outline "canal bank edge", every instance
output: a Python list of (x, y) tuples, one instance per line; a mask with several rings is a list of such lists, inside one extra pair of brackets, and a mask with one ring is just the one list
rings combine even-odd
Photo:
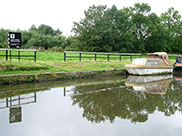
[(126, 74), (126, 70), (124, 69), (122, 70), (108, 70), (90, 71), (86, 71), (68, 72), (61, 72), (49, 73), (31, 74), (26, 74), (10, 75), (0, 76), (0, 85), (17, 84), (25, 83), (40, 82), (50, 81), (67, 80), (78, 79), (89, 78), (96, 77), (107, 76), (111, 76), (122, 75)]

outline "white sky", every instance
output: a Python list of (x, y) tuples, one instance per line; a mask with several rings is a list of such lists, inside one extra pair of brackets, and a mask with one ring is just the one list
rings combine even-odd
[(24, 30), (28, 30), (32, 25), (33, 24), (37, 26), (41, 24), (45, 24), (50, 26), (55, 29), (59, 29), (64, 33), (62, 34), (66, 36), (70, 35), (70, 32), (73, 26), (73, 21), (77, 21), (76, 22), (80, 21), (80, 19), (84, 17), (84, 10), (87, 10), (89, 6), (92, 6), (93, 4), (98, 5), (106, 5), (110, 8), (112, 5), (116, 5), (117, 9), (121, 9), (124, 7), (134, 6), (134, 3), (140, 2), (141, 3), (148, 3), (151, 7), (153, 12), (157, 13), (159, 15), (162, 13), (166, 12), (168, 8), (173, 7), (180, 12), (180, 15), (182, 15), (182, 0), (0, 0), (0, 28), (15, 30), (19, 28), (19, 29)]

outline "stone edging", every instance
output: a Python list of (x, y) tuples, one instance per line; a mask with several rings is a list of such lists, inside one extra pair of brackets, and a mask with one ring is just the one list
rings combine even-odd
[(12, 75), (0, 76), (0, 85), (11, 84), (19, 84), (24, 83), (39, 82), (48, 81), (65, 80), (78, 79), (87, 78), (103, 76), (107, 76), (122, 75), (126, 73), (126, 70), (101, 70), (99, 71), (86, 71), (68, 72), (63, 72), (49, 73), (31, 74), (26, 74)]

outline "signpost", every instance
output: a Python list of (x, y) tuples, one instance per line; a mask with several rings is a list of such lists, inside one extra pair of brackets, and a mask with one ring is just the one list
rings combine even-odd
[(21, 47), (21, 33), (13, 32), (9, 32), (8, 37), (8, 42), (9, 48), (16, 48), (20, 49)]

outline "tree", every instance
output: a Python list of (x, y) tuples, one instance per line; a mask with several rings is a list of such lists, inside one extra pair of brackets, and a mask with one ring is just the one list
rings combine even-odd
[(32, 25), (28, 32), (31, 36), (31, 37), (27, 42), (26, 47), (31, 47), (42, 48), (46, 49), (51, 48), (55, 46), (63, 48), (64, 46), (65, 48), (66, 41), (66, 37), (62, 36), (62, 32), (59, 29), (55, 30), (51, 27), (47, 25), (42, 25), (44, 24), (40, 25), (37, 29), (35, 25)]
[(22, 41), (22, 46), (25, 48), (29, 47), (28, 46), (28, 44), (27, 44), (30, 39), (31, 41), (31, 39), (34, 34), (34, 32), (30, 31), (21, 31), (22, 39), (21, 43)]
[(112, 30), (110, 26), (108, 26), (109, 22), (108, 24), (109, 21), (105, 19), (105, 12), (107, 11), (107, 7), (105, 6), (97, 6), (93, 5), (92, 7), (88, 7), (90, 8), (86, 11), (85, 12), (85, 18), (80, 21), (79, 23), (75, 22), (74, 21), (73, 33), (74, 31), (76, 38), (77, 36), (78, 43), (81, 44), (76, 46), (78, 46), (80, 50), (85, 51), (97, 51), (95, 52), (105, 51), (107, 52), (112, 51), (112, 46), (110, 46), (112, 39), (109, 42), (108, 40), (113, 37), (110, 36)]
[(1, 29), (0, 30), (0, 48), (7, 48), (8, 46), (8, 34), (9, 30)]
[(31, 26), (30, 31), (34, 31), (39, 33), (40, 34), (46, 35), (57, 36), (62, 34), (62, 33), (59, 29), (55, 30), (51, 27), (47, 25), (43, 24), (41, 24), (37, 29), (35, 25), (33, 25)]
[(132, 28), (131, 26), (129, 31), (133, 33), (135, 37), (135, 42), (134, 51), (140, 52), (144, 52), (146, 51), (145, 48), (145, 42), (149, 35), (148, 30), (149, 26), (148, 28), (149, 22), (149, 16), (151, 13), (150, 14), (151, 8), (148, 4), (141, 3), (143, 4), (137, 3), (132, 7), (128, 8), (128, 15), (130, 15), (129, 19), (130, 19), (132, 23)]
[(166, 35), (167, 47), (167, 51), (170, 52), (181, 52), (182, 48), (181, 44), (181, 40), (180, 40), (182, 36), (182, 19), (181, 15), (178, 14), (180, 13), (173, 8), (171, 8), (166, 12), (161, 15), (161, 22), (165, 28), (166, 32), (165, 30)]
[(145, 46), (146, 52), (152, 52), (167, 51), (167, 45), (166, 36), (166, 32), (165, 28), (161, 23), (160, 18), (155, 14), (153, 13), (149, 15), (148, 33), (148, 36), (145, 41), (146, 42)]

